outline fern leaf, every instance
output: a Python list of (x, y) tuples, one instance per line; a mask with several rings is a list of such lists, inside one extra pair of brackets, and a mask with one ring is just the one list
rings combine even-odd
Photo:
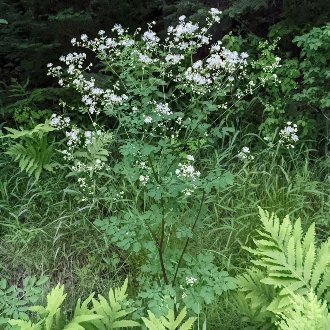
[(289, 216), (286, 216), (283, 221), (281, 225), (280, 224), (279, 236), (277, 240), (278, 245), (285, 248), (285, 245), (286, 247), (291, 236), (292, 230), (292, 226), (290, 221)]
[(192, 317), (185, 321), (184, 319), (188, 313), (185, 307), (179, 314), (176, 319), (173, 310), (169, 310), (167, 315), (162, 317), (158, 318), (149, 310), (148, 313), (149, 319), (142, 317), (143, 322), (144, 322), (148, 329), (153, 330), (177, 330), (175, 329), (184, 330), (191, 330), (196, 318)]
[(317, 294), (320, 298), (321, 297), (324, 295), (325, 295), (325, 300), (330, 301), (330, 289), (329, 291), (330, 283), (330, 267), (328, 267), (326, 271), (325, 271), (319, 286), (318, 286), (317, 290)]
[(304, 255), (301, 241), (301, 235), (297, 235), (297, 236), (300, 240), (299, 239), (298, 241), (296, 237), (296, 243), (295, 249), (296, 253), (295, 256), (296, 272), (299, 277), (301, 277), (303, 273), (303, 269)]
[(313, 271), (312, 273), (311, 282), (311, 287), (316, 288), (318, 284), (322, 282), (322, 276), (326, 270), (330, 267), (330, 239), (329, 239), (325, 242), (324, 242), (318, 250), (317, 257), (315, 264), (316, 266)]
[(13, 157), (15, 161), (19, 162), (20, 171), (24, 171), (30, 176), (35, 176), (36, 180), (38, 180), (42, 170), (52, 171), (56, 164), (51, 161), (52, 156), (54, 152), (51, 143), (49, 146), (47, 139), (47, 133), (55, 129), (46, 123), (38, 125), (33, 130), (18, 130), (7, 128), (7, 130), (12, 133), (5, 136), (13, 139), (20, 139), (20, 142), (9, 147), (6, 153)]
[(80, 324), (82, 323), (90, 322), (96, 320), (103, 318), (102, 317), (102, 316), (95, 314), (91, 314), (87, 315), (87, 314), (85, 315), (75, 316), (64, 328), (63, 330), (83, 330), (86, 328)]
[(310, 246), (305, 257), (304, 264), (304, 269), (303, 274), (306, 287), (307, 285), (308, 287), (309, 283), (314, 265), (315, 259), (315, 248), (314, 243), (313, 241), (310, 245)]
[(57, 286), (51, 290), (51, 291), (47, 296), (47, 302), (46, 311), (47, 309), (49, 315), (53, 315), (52, 316), (56, 314), (66, 297), (66, 294), (64, 294), (64, 285), (57, 284)]
[[(260, 209), (260, 219), (264, 229), (258, 231), (261, 238), (253, 240), (256, 246), (256, 249), (245, 248), (256, 257), (252, 262), (258, 267), (262, 268), (265, 272), (264, 278), (260, 279), (260, 283), (277, 288), (277, 294), (273, 302), (267, 307), (274, 311), (278, 308), (283, 309), (283, 307), (290, 303), (290, 295), (295, 294), (306, 295), (312, 288), (320, 298), (327, 292), (330, 285), (329, 271), (330, 265), (330, 240), (326, 243), (322, 244), (320, 249), (316, 249), (315, 244), (315, 224), (311, 225), (305, 235), (302, 234), (301, 223), (300, 218), (292, 225), (288, 216), (281, 223), (276, 216)], [(245, 293), (254, 296), (247, 289)], [(258, 286), (253, 289), (257, 290)], [(248, 272), (248, 276), (252, 276)]]
[(303, 249), (306, 254), (309, 249), (310, 249), (310, 245), (314, 242), (315, 238), (315, 224), (313, 223), (309, 228), (306, 234), (305, 235), (303, 242)]
[(13, 326), (18, 326), (20, 330), (41, 330), (42, 328), (41, 324), (40, 323), (34, 324), (30, 321), (20, 320), (9, 320), (8, 323)]
[(124, 327), (131, 327), (140, 326), (140, 323), (130, 320), (120, 320), (124, 317), (127, 316), (130, 312), (123, 309), (127, 296), (126, 292), (128, 284), (128, 280), (126, 279), (122, 287), (109, 290), (109, 301), (106, 300), (102, 295), (98, 295), (98, 299), (92, 299), (93, 311), (98, 315), (102, 316), (102, 318), (98, 320), (93, 321), (93, 325), (99, 330), (114, 329)]
[(295, 237), (293, 236), (291, 236), (288, 241), (287, 248), (287, 261), (289, 265), (293, 268), (297, 267), (296, 266), (296, 258), (295, 241)]
[(298, 218), (295, 223), (293, 229), (293, 233), (292, 233), (295, 238), (296, 241), (301, 241), (302, 237), (302, 233), (301, 220), (302, 219)]
[(330, 322), (330, 315), (328, 311), (326, 303), (319, 300), (317, 300), (317, 296), (311, 291), (306, 295), (306, 298), (298, 295), (293, 295), (291, 298), (291, 307), (284, 312), (279, 314), (280, 319), (277, 323), (280, 330), (309, 330), (313, 329), (324, 330), (328, 330)]
[(112, 323), (111, 329), (125, 328), (128, 327), (136, 327), (141, 325), (138, 322), (130, 320), (119, 320), (121, 321), (116, 321)]

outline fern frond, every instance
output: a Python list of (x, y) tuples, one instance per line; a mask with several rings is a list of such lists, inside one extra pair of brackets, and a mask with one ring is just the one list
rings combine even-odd
[(142, 317), (143, 322), (144, 322), (148, 329), (153, 330), (177, 330), (175, 329), (184, 330), (191, 330), (196, 318), (192, 317), (185, 321), (184, 320), (187, 314), (186, 308), (184, 308), (175, 319), (175, 314), (173, 310), (169, 310), (167, 315), (162, 317), (158, 318), (149, 310), (148, 313), (149, 319)]
[(330, 323), (330, 315), (325, 301), (318, 300), (316, 295), (311, 290), (305, 297), (297, 295), (294, 295), (290, 298), (291, 306), (288, 310), (283, 313), (279, 314), (280, 319), (277, 323), (280, 330), (309, 330), (313, 329), (318, 330), (328, 330)]
[(65, 326), (63, 330), (84, 330), (88, 328), (91, 323), (92, 325), (94, 321), (97, 320), (101, 319), (103, 317), (100, 315), (94, 314), (92, 310), (88, 308), (88, 306), (91, 302), (93, 298), (94, 294), (93, 292), (90, 296), (81, 303), (81, 299), (78, 299), (74, 313), (73, 319)]
[(37, 134), (40, 138), (41, 137), (46, 133), (56, 130), (56, 128), (55, 128), (49, 124), (49, 121), (44, 122), (46, 123), (36, 125), (33, 129), (29, 130), (23, 130), (25, 129), (18, 130), (13, 128), (5, 127), (5, 128), (10, 134), (5, 135), (0, 138), (22, 139), (21, 138), (31, 137)]
[(15, 143), (14, 145), (10, 146), (6, 153), (14, 158), (14, 160), (19, 162), (20, 171), (24, 171), (30, 176), (34, 175), (37, 181), (43, 169), (52, 172), (56, 165), (51, 159), (54, 153), (54, 150), (51, 144), (48, 144), (47, 136), (45, 135), (41, 136), (37, 135), (32, 136), (23, 138), (21, 143)]
[(251, 309), (254, 313), (262, 314), (269, 317), (269, 312), (267, 311), (267, 307), (271, 302), (275, 294), (274, 288), (261, 282), (261, 281), (265, 276), (264, 272), (256, 268), (249, 269), (245, 274), (237, 276), (239, 292), (243, 293), (246, 301), (248, 301)]
[[(300, 218), (292, 225), (288, 216), (281, 222), (274, 214), (270, 214), (266, 211), (259, 209), (260, 219), (264, 229), (259, 231), (261, 238), (254, 240), (256, 247), (255, 249), (245, 248), (257, 258), (251, 262), (265, 270), (265, 276), (259, 282), (279, 289), (277, 297), (269, 304), (268, 309), (276, 312), (284, 309), (290, 302), (290, 295), (297, 294), (305, 295), (311, 290), (317, 292), (319, 298), (323, 298), (330, 285), (328, 276), (330, 265), (330, 240), (322, 244), (319, 249), (316, 248), (315, 237), (315, 224), (311, 225), (303, 237), (302, 232)], [(252, 289), (257, 289), (257, 286)]]
[(34, 324), (30, 321), (20, 320), (12, 320), (8, 321), (8, 323), (13, 326), (18, 326), (20, 330), (40, 330), (42, 329), (42, 325), (40, 323), (36, 324)]
[(117, 329), (119, 328), (140, 326), (140, 323), (130, 320), (121, 319), (131, 313), (123, 308), (126, 301), (127, 296), (126, 292), (128, 284), (128, 280), (126, 279), (122, 287), (109, 290), (108, 301), (101, 295), (98, 295), (98, 299), (92, 299), (93, 311), (98, 315), (102, 317), (101, 319), (93, 321), (93, 325), (99, 330)]

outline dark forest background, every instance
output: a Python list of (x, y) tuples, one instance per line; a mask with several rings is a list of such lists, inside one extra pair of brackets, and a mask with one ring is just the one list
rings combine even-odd
[(251, 33), (259, 37), (278, 36), (282, 38), (280, 44), (282, 52), (286, 52), (287, 56), (297, 56), (298, 49), (291, 41), (295, 35), (299, 35), (316, 26), (321, 26), (329, 20), (330, 6), (330, 1), (326, 0), (182, 0), (175, 1), (171, 0), (72, 0), (68, 1), (58, 0), (0, 0), (0, 17), (9, 24), (1, 25), (0, 34), (0, 73), (1, 81), (7, 86), (13, 78), (22, 82), (29, 78), (31, 87), (49, 86), (53, 83), (46, 76), (46, 64), (56, 60), (60, 55), (71, 50), (70, 39), (83, 33), (94, 37), (99, 29), (103, 29), (108, 32), (116, 22), (133, 30), (140, 26), (145, 27), (147, 22), (155, 20), (159, 31), (174, 23), (180, 15), (185, 15), (193, 20), (199, 20), (211, 6), (221, 9), (224, 13), (225, 17), (215, 33), (220, 37), (231, 31), (244, 35)]

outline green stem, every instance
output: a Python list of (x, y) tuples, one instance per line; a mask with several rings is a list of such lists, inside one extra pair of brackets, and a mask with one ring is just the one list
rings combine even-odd
[[(178, 272), (178, 271), (180, 267), (183, 257), (187, 249), (189, 242), (190, 238), (188, 236), (187, 238), (185, 244), (179, 259), (177, 264), (175, 272), (172, 283), (172, 287), (173, 285), (174, 287)], [(205, 199), (205, 191), (203, 191), (203, 194), (201, 199), (200, 206), (198, 211), (194, 222), (191, 228), (191, 231), (193, 231), (196, 225), (201, 213), (202, 207), (204, 203)]]
[(152, 170), (152, 172), (157, 183), (158, 184), (160, 185), (161, 183), (161, 181), (158, 176), (154, 168), (150, 155), (148, 155), (148, 159)]
[(161, 230), (161, 234), (160, 239), (158, 245), (158, 249), (159, 257), (161, 268), (162, 273), (165, 284), (168, 285), (169, 283), (169, 282), (165, 267), (163, 255), (163, 246), (165, 234), (165, 212), (164, 208), (163, 201), (161, 202), (162, 206), (162, 215)]

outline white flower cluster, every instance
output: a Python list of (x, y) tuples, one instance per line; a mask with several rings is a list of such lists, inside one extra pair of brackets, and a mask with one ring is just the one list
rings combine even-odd
[(243, 147), (241, 151), (238, 153), (237, 157), (242, 160), (253, 160), (254, 158), (253, 154), (252, 156), (249, 148), (250, 147), (245, 147), (247, 146)]
[(118, 95), (113, 91), (119, 88), (115, 85), (113, 86), (114, 90), (109, 89), (104, 89), (96, 87), (96, 83), (93, 77), (88, 80), (85, 76), (84, 71), (89, 71), (93, 64), (90, 64), (83, 70), (83, 64), (87, 54), (81, 53), (73, 53), (60, 57), (60, 61), (64, 62), (68, 67), (65, 72), (61, 66), (54, 67), (52, 63), (48, 63), (48, 75), (59, 78), (58, 82), (62, 86), (71, 86), (81, 93), (81, 99), (90, 114), (99, 113), (98, 106), (109, 107), (125, 102), (128, 98), (125, 94)]
[(153, 119), (152, 121), (152, 117), (148, 116), (145, 116), (144, 114), (144, 121), (147, 125), (148, 124), (152, 123)]
[(61, 129), (69, 126), (71, 121), (69, 117), (64, 117), (60, 115), (54, 114), (53, 113), (50, 119), (50, 125), (56, 128), (57, 128)]
[(118, 202), (122, 201), (122, 200), (124, 196), (124, 191), (119, 191), (121, 192), (116, 193), (114, 197), (113, 196), (113, 200), (114, 202)]
[[(248, 63), (247, 62), (248, 54), (244, 52), (242, 54), (235, 51), (231, 51), (221, 46), (221, 42), (219, 42), (214, 45), (212, 45), (210, 55), (204, 60), (199, 60), (195, 62), (189, 67), (185, 71), (182, 77), (178, 77), (177, 80), (189, 87), (193, 89), (193, 91), (200, 94), (210, 90), (211, 86), (217, 86), (220, 88), (226, 86), (223, 84), (230, 84), (234, 79), (233, 74), (239, 70), (242, 71)], [(228, 76), (227, 80), (223, 79)]]
[(197, 278), (190, 276), (191, 277), (186, 277), (186, 281), (187, 285), (192, 286), (197, 282)]
[(215, 22), (219, 22), (220, 21), (220, 17), (222, 13), (223, 12), (216, 8), (212, 8), (210, 9), (210, 13), (212, 17), (212, 18)]
[(165, 59), (166, 63), (173, 65), (176, 64), (180, 63), (184, 58), (185, 57), (181, 54), (170, 54), (166, 55)]
[(70, 148), (74, 148), (76, 146), (80, 143), (80, 136), (81, 130), (78, 128), (74, 127), (70, 130), (72, 131), (66, 131), (65, 134), (67, 138), (67, 144)]
[(280, 130), (279, 135), (280, 135), (280, 139), (279, 143), (284, 145), (287, 149), (292, 148), (294, 148), (294, 144), (299, 140), (298, 134), (297, 136), (298, 129), (296, 124), (291, 124), (293, 123), (289, 121), (288, 123), (287, 121), (287, 126)]
[[(175, 49), (183, 51), (197, 49), (204, 45), (209, 44), (210, 40), (210, 36), (205, 34), (208, 30), (215, 22), (219, 22), (221, 12), (214, 8), (210, 10), (210, 18), (207, 19), (207, 27), (200, 28), (198, 24), (195, 24), (190, 21), (186, 21), (186, 16), (183, 15), (179, 17), (179, 21), (178, 25), (168, 27), (167, 34), (166, 42), (168, 42), (168, 49)], [(174, 61), (178, 61), (180, 57), (176, 57)]]
[(160, 39), (159, 38), (154, 31), (151, 30), (151, 25), (153, 24), (149, 24), (149, 30), (143, 33), (142, 39), (145, 43), (147, 47), (147, 49), (155, 47), (158, 43)]
[[(183, 178), (190, 178), (194, 180), (199, 177), (200, 177), (201, 173), (200, 172), (195, 170), (194, 166), (189, 163), (185, 164), (179, 163), (178, 165), (179, 169), (178, 167), (175, 172), (178, 177)], [(194, 161), (194, 157), (192, 155), (188, 155), (187, 158), (188, 161)]]
[(59, 58), (61, 62), (64, 62), (65, 64), (70, 66), (71, 65), (76, 64), (76, 66), (80, 69), (81, 69), (86, 58), (86, 54), (84, 53), (79, 53), (73, 52), (75, 53), (70, 53), (65, 56), (62, 56)]
[(139, 178), (139, 180), (144, 187), (148, 182), (150, 178), (148, 175), (140, 175)]
[(94, 164), (90, 163), (87, 164), (79, 160), (78, 160), (71, 166), (71, 170), (74, 172), (81, 173), (88, 173), (95, 172), (99, 171), (104, 168), (105, 164), (101, 159), (96, 159)]
[(118, 35), (122, 35), (126, 32), (125, 31), (121, 24), (115, 24), (112, 30), (113, 32), (117, 32)]
[(195, 32), (199, 29), (199, 25), (198, 24), (194, 24), (191, 22), (185, 22), (186, 16), (183, 15), (179, 17), (179, 23), (176, 27), (170, 26), (168, 29), (168, 34), (170, 35), (172, 34), (175, 38), (176, 41), (184, 37), (189, 37), (193, 36)]
[(87, 200), (87, 196), (89, 196), (93, 195), (93, 184), (90, 183), (92, 182), (87, 182), (86, 178), (82, 177), (79, 177), (77, 181), (80, 188), (84, 196), (82, 199), (82, 201), (86, 201)]
[(198, 67), (194, 66), (193, 67), (189, 67), (185, 72), (185, 78), (189, 85), (189, 83), (192, 83), (198, 85), (208, 85), (212, 84), (212, 80), (210, 78), (210, 74), (208, 73), (204, 74), (204, 75), (200, 72), (198, 71)]
[(169, 116), (173, 113), (170, 108), (169, 109), (168, 103), (163, 103), (159, 102), (161, 103), (156, 103), (155, 106), (155, 110), (157, 114), (162, 115)]
[(66, 140), (66, 149), (61, 150), (64, 159), (71, 163), (70, 167), (73, 172), (82, 172), (89, 173), (101, 170), (105, 166), (104, 160), (98, 159), (80, 159), (76, 154), (77, 150), (79, 155), (80, 150), (84, 150), (83, 154), (89, 154), (89, 146), (95, 142), (99, 147), (100, 141), (104, 141), (109, 139), (109, 134), (105, 133), (101, 130), (96, 130), (92, 131), (88, 130), (83, 130), (75, 126), (70, 126), (66, 116), (63, 120), (61, 116), (53, 115), (51, 119), (52, 126), (57, 127), (66, 128), (65, 132)]
[(146, 65), (154, 62), (154, 60), (147, 55), (140, 53), (138, 53), (138, 57), (140, 62)]
[(195, 191), (196, 187), (192, 186), (194, 187), (188, 188), (184, 188), (182, 191), (185, 196), (191, 196), (194, 191)]

